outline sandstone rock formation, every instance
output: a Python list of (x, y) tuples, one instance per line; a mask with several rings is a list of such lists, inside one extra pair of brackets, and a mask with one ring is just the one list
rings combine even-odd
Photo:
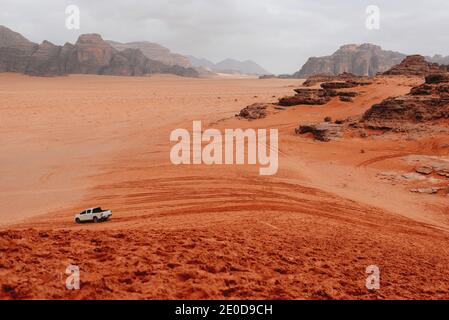
[(389, 70), (383, 73), (385, 75), (394, 75), (417, 76), (425, 76), (430, 74), (444, 72), (448, 71), (448, 68), (445, 66), (441, 66), (435, 63), (427, 62), (424, 56), (418, 55), (411, 55), (413, 56), (408, 56), (399, 64), (393, 67)]
[(319, 83), (321, 83), (320, 88), (303, 88), (295, 89), (296, 94), (293, 96), (280, 98), (278, 105), (283, 106), (291, 106), (304, 104), (309, 105), (322, 105), (328, 103), (332, 97), (340, 97), (340, 100), (344, 102), (353, 102), (352, 98), (358, 95), (357, 92), (347, 91), (341, 91), (338, 89), (345, 89), (369, 85), (373, 83), (373, 79), (368, 77), (356, 76), (349, 73), (345, 73), (336, 76), (330, 75), (320, 75), (312, 76), (303, 84), (307, 87), (310, 86), (314, 86)]
[(409, 94), (404, 96), (389, 98), (373, 106), (362, 116), (361, 123), (371, 128), (391, 130), (404, 130), (410, 125), (439, 120), (449, 119), (449, 74), (434, 74), (426, 77), (426, 82), (418, 87), (413, 88)]
[(65, 74), (65, 63), (66, 59), (61, 59), (61, 54), (62, 48), (51, 43), (45, 40), (41, 45), (38, 46), (36, 52), (35, 50), (28, 60), (28, 65), (24, 69), (20, 71), (31, 75), (40, 76), (50, 76), (61, 75)]
[(342, 126), (338, 124), (327, 122), (312, 124), (302, 124), (295, 130), (296, 134), (304, 134), (309, 133), (313, 134), (314, 138), (317, 140), (326, 142), (337, 139), (342, 137)]
[(31, 56), (33, 52), (37, 50), (38, 45), (33, 43), (29, 41), (21, 35), (3, 26), (0, 26), (0, 72), (23, 72), (26, 68), (29, 62)]
[(75, 45), (74, 50), (71, 54), (67, 63), (67, 73), (90, 74), (104, 74), (103, 70), (108, 67), (112, 59), (117, 52), (117, 51), (108, 44), (97, 34), (88, 34), (84, 35), (81, 35)]
[(373, 76), (380, 72), (384, 72), (393, 66), (401, 62), (405, 57), (405, 55), (397, 52), (382, 50), (381, 47), (371, 44), (366, 44), (358, 45), (352, 44), (343, 46), (332, 55), (323, 57), (311, 57), (301, 69), (292, 76), (298, 78), (306, 78), (312, 75), (323, 74), (337, 75), (346, 72), (361, 76)]
[(278, 105), (283, 106), (308, 105), (323, 105), (327, 103), (331, 100), (331, 96), (328, 91), (323, 89), (318, 89), (300, 88), (293, 90), (297, 93), (293, 96), (280, 98)]
[(271, 106), (270, 104), (260, 103), (255, 103), (242, 109), (238, 115), (236, 116), (250, 120), (254, 120), (264, 118), (267, 116), (267, 108)]
[(74, 45), (67, 43), (61, 47), (45, 41), (40, 45), (32, 43), (19, 34), (5, 27), (0, 27), (0, 72), (18, 72), (36, 76), (53, 76), (71, 74), (88, 74), (134, 76), (156, 73), (167, 73), (194, 77), (198, 76), (198, 72), (192, 68), (187, 68), (176, 65), (167, 65), (161, 62), (149, 59), (138, 49), (126, 49), (120, 52), (102, 39), (100, 35), (96, 34), (81, 35)]

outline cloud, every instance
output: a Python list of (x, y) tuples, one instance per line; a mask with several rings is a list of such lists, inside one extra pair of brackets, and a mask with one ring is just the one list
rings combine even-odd
[[(299, 69), (309, 56), (327, 55), (333, 53), (341, 44), (371, 42), (381, 45), (385, 48), (408, 53), (421, 53), (429, 55), (436, 53), (449, 54), (447, 31), (449, 26), (449, 2), (445, 0), (398, 0), (394, 1), (380, 0), (367, 1), (363, 0), (322, 1), (295, 0), (152, 0), (1, 0), (0, 23), (14, 29), (33, 41), (39, 42), (46, 39), (58, 44), (75, 41), (79, 34), (94, 32), (102, 34), (103, 38), (124, 41), (146, 40), (160, 43), (176, 52), (204, 57), (217, 61), (229, 57), (254, 60), (270, 71), (277, 73), (291, 73)], [(75, 31), (65, 29), (65, 7), (70, 4), (79, 5), (81, 12), (81, 30)], [(370, 4), (378, 5), (381, 10), (381, 30), (370, 31), (365, 28), (366, 8)]]

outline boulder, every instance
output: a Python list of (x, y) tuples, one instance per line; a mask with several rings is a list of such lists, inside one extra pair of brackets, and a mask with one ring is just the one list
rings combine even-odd
[(0, 26), (0, 72), (17, 72), (24, 73), (29, 63), (32, 54), (38, 49), (38, 45), (29, 41), (21, 35), (3, 26)]
[(61, 53), (62, 47), (53, 44), (45, 40), (38, 48), (30, 57), (29, 62), (25, 71), (26, 74), (37, 76), (52, 76), (63, 75), (66, 73), (65, 66), (65, 59), (61, 59)]
[(422, 174), (426, 175), (430, 175), (433, 171), (433, 168), (428, 166), (421, 166), (423, 167), (419, 167), (415, 169), (416, 172)]
[(238, 115), (236, 116), (250, 120), (254, 120), (264, 118), (267, 116), (267, 108), (272, 105), (269, 104), (257, 103), (255, 103), (242, 109)]
[(423, 194), (436, 194), (441, 189), (436, 187), (432, 187), (430, 188), (419, 188), (410, 190), (411, 192)]
[(449, 73), (437, 73), (435, 74), (431, 74), (425, 77), (425, 80), (426, 84), (436, 84), (445, 83), (449, 83)]
[(347, 96), (340, 96), (340, 101), (345, 102), (354, 102), (354, 101), (351, 97)]
[(333, 140), (335, 140), (342, 137), (342, 126), (334, 123), (326, 122), (321, 123), (309, 124), (303, 124), (298, 127), (295, 131), (297, 134), (301, 134), (312, 133), (315, 139), (321, 141), (327, 142)]

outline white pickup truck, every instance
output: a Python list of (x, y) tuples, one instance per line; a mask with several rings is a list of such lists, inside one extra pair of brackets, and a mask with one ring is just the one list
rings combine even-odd
[(76, 215), (75, 216), (75, 223), (91, 222), (98, 223), (96, 222), (104, 221), (108, 220), (112, 215), (112, 211), (110, 210), (103, 210), (99, 207), (95, 208), (93, 208), (87, 209)]

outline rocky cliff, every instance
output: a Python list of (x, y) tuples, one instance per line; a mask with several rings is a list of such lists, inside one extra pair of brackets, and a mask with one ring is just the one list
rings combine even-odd
[(37, 50), (38, 45), (29, 41), (21, 35), (3, 26), (0, 26), (0, 72), (23, 72), (28, 64), (31, 56), (33, 52)]
[(312, 75), (323, 74), (338, 75), (346, 72), (361, 76), (373, 76), (380, 72), (384, 72), (393, 66), (400, 63), (405, 57), (405, 55), (397, 52), (382, 50), (382, 47), (371, 44), (366, 44), (358, 45), (353, 44), (341, 46), (335, 53), (330, 56), (320, 57), (311, 57), (301, 69), (292, 76), (298, 78), (306, 78)]
[(88, 74), (134, 76), (156, 73), (167, 73), (183, 76), (198, 77), (198, 72), (192, 68), (187, 68), (176, 65), (169, 65), (148, 58), (138, 49), (127, 49), (120, 51), (114, 48), (97, 34), (91, 34), (81, 35), (74, 45), (67, 43), (63, 46), (57, 46), (47, 41), (39, 45), (32, 43), (19, 34), (5, 27), (0, 27), (0, 72), (18, 72), (38, 76), (52, 76), (70, 74)]

